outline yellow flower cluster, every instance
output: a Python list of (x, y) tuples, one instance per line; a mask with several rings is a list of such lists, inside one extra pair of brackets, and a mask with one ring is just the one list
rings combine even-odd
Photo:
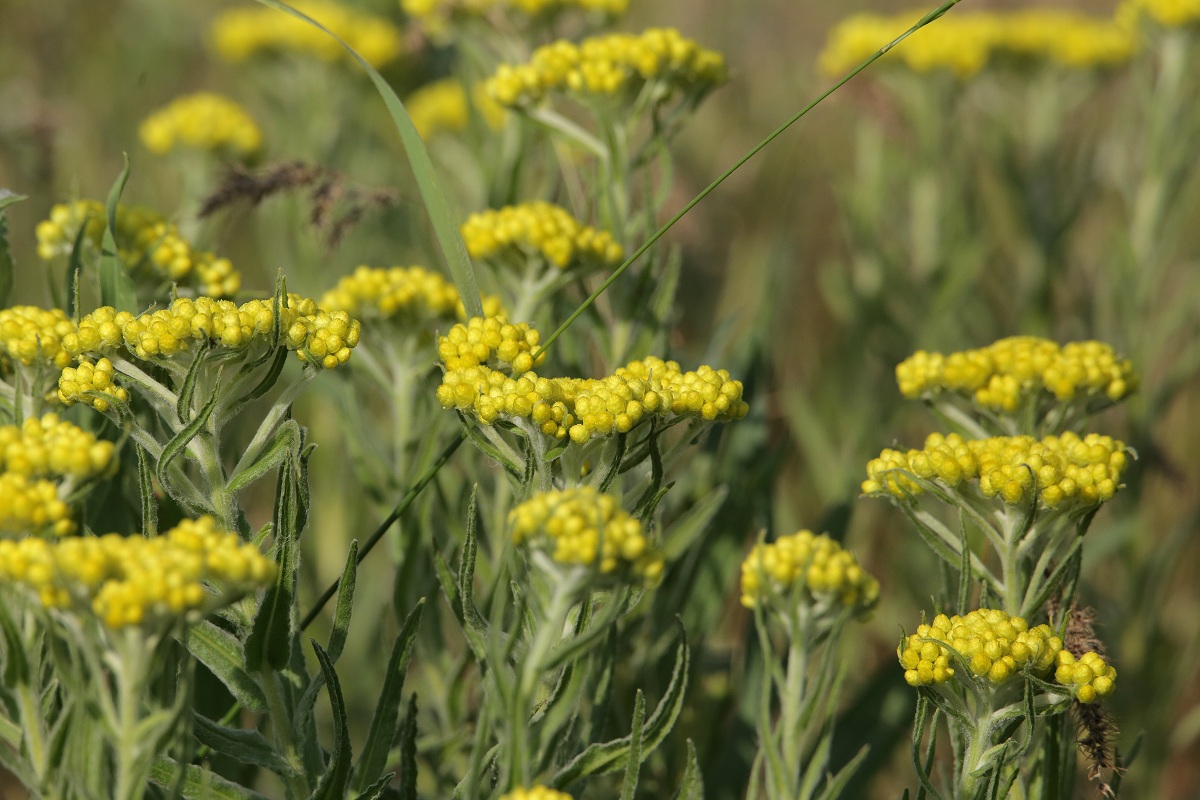
[(59, 497), (57, 484), (49, 480), (32, 478), (16, 472), (1, 472), (0, 477), (0, 533), (19, 535), (34, 534), (48, 534), (54, 536), (66, 536), (74, 531), (75, 525), (70, 516), (70, 510), (66, 503)]
[(0, 425), (0, 470), (29, 477), (60, 476), (87, 479), (104, 472), (111, 462), (114, 446), (110, 441), (98, 441), (94, 435), (65, 420), (60, 420), (56, 414), (48, 413), (39, 418), (33, 417), (26, 419), (22, 425)]
[[(1128, 27), (1108, 18), (1099, 18), (1068, 10), (1038, 8), (1005, 13), (980, 12), (948, 14), (914, 33), (886, 55), (889, 60), (916, 72), (947, 70), (964, 80), (978, 73), (991, 61), (1005, 58), (1045, 60), (1073, 68), (1102, 67), (1124, 63), (1133, 56), (1137, 40)], [(853, 68), (906, 31), (925, 14), (925, 10), (892, 16), (861, 14), (844, 19), (835, 27), (818, 61), (825, 74), (837, 75)]]
[(32, 306), (15, 306), (0, 310), (0, 354), (29, 367), (37, 363), (62, 368), (71, 362), (71, 355), (63, 348), (63, 339), (74, 333), (75, 325), (60, 308), (47, 310)]
[(654, 582), (662, 575), (663, 559), (645, 535), (641, 523), (621, 509), (614, 497), (599, 492), (592, 486), (551, 491), (538, 494), (514, 508), (508, 516), (514, 543), (546, 548), (554, 560), (565, 565), (598, 566), (600, 573), (607, 574), (627, 566), (637, 575), (648, 582)]
[(774, 543), (757, 543), (741, 566), (741, 603), (748, 608), (771, 604), (797, 591), (806, 602), (833, 603), (862, 615), (878, 601), (879, 583), (860, 566), (854, 556), (826, 535), (814, 535), (811, 531), (803, 530), (793, 534), (780, 537)]
[(938, 614), (932, 624), (923, 624), (902, 642), (897, 652), (906, 682), (915, 687), (948, 682), (956, 673), (951, 665), (952, 651), (962, 657), (973, 674), (998, 687), (1027, 669), (1042, 676), (1055, 664), (1064, 644), (1045, 623), (1030, 629), (1025, 619), (994, 609), (978, 609), (963, 617)]
[(653, 81), (683, 93), (700, 94), (725, 81), (726, 71), (724, 59), (719, 53), (702, 48), (672, 28), (647, 29), (640, 35), (619, 33), (588, 38), (579, 43), (560, 40), (537, 49), (528, 63), (518, 65), (502, 64), (486, 84), (488, 93), (502, 106), (515, 107), (535, 105), (550, 92), (559, 91), (589, 95), (612, 96), (624, 90), (636, 91), (646, 82)]
[[(313, 55), (327, 62), (350, 58), (340, 43), (316, 27), (303, 20), (270, 8), (232, 8), (221, 13), (212, 23), (212, 41), (219, 56), (230, 62), (239, 63), (261, 52), (267, 53), (292, 52)], [(321, 24), (352, 47), (369, 64), (378, 68), (398, 57), (402, 49), (401, 31), (388, 20), (360, 12), (327, 0), (295, 0), (289, 5)]]
[(466, 323), (457, 324), (438, 340), (438, 355), (448, 370), (453, 371), (499, 362), (517, 372), (526, 373), (544, 360), (544, 354), (535, 360), (532, 354), (537, 348), (541, 334), (526, 323), (511, 324), (502, 316), (485, 317), (473, 317)]
[(1120, 486), (1121, 474), (1129, 461), (1124, 444), (1109, 437), (1092, 433), (1083, 437), (1067, 432), (1038, 440), (1030, 436), (996, 437), (979, 440), (965, 440), (957, 434), (930, 433), (923, 449), (904, 452), (887, 448), (867, 465), (868, 479), (861, 484), (864, 494), (887, 493), (901, 498), (922, 493), (922, 489), (909, 475), (928, 480), (937, 480), (952, 489), (965, 481), (978, 480), (978, 490), (987, 498), (999, 496), (1007, 505), (1026, 502), (1035, 490), (1040, 507), (1056, 508), (1067, 502), (1079, 505), (1090, 505), (1111, 499)]
[[(374, 317), (407, 321), (429, 319), (465, 318), (465, 310), (456, 287), (440, 274), (420, 266), (383, 268), (359, 266), (351, 275), (344, 277), (320, 299), (319, 306), (330, 311), (343, 311), (356, 318), (365, 319)], [(500, 299), (490, 295), (483, 298), (485, 313), (494, 316), (501, 313)]]
[[(94, 363), (87, 359), (82, 359), (77, 367), (65, 367), (59, 377), (57, 399), (65, 406), (69, 406), (77, 402), (81, 402), (101, 412), (108, 411), (112, 401), (127, 403), (129, 399), (128, 390), (113, 383), (114, 367), (108, 358), (101, 358)], [(90, 393), (104, 396), (84, 396)]]
[[(193, 299), (177, 298), (169, 307), (145, 313), (126, 322), (121, 331), (125, 345), (140, 358), (170, 357), (189, 349), (189, 341), (205, 341), (232, 349), (244, 348), (272, 332), (275, 322), (275, 298), (253, 300), (240, 305), (207, 297)], [(333, 368), (345, 363), (359, 340), (361, 325), (344, 311), (331, 312), (318, 307), (315, 301), (295, 294), (287, 294), (287, 302), (281, 309), (282, 343), (303, 361), (327, 368)]]
[(401, 0), (401, 6), (407, 15), (424, 23), (438, 26), (457, 16), (483, 16), (494, 10), (502, 12), (516, 11), (532, 16), (552, 14), (566, 9), (577, 8), (586, 11), (596, 11), (612, 16), (623, 14), (628, 7), (628, 0)]
[[(215, 297), (231, 296), (240, 288), (241, 278), (228, 259), (219, 258), (210, 252), (197, 250), (181, 237), (176, 227), (154, 212), (144, 208), (119, 205), (116, 214), (115, 238), (120, 255), (128, 269), (134, 269), (144, 265), (164, 279), (175, 281), (195, 280), (202, 292)], [(82, 200), (54, 206), (48, 219), (39, 223), (36, 228), (39, 256), (46, 260), (69, 254), (82, 225), (84, 229), (84, 241), (94, 249), (99, 250), (106, 225), (106, 210), (98, 201)]]
[(969, 394), (982, 407), (1012, 412), (1025, 396), (1045, 390), (1062, 402), (1103, 395), (1113, 402), (1124, 398), (1137, 387), (1137, 379), (1130, 360), (1119, 357), (1109, 345), (1096, 341), (1071, 342), (1061, 346), (1052, 341), (1028, 336), (1004, 338), (984, 348), (943, 355), (935, 352), (918, 351), (896, 367), (896, 377), (901, 392), (907, 397), (933, 396), (942, 390)]
[(479, 422), (488, 426), (501, 417), (528, 419), (547, 436), (583, 443), (593, 438), (627, 432), (648, 415), (689, 417), (712, 421), (740, 420), (749, 409), (742, 397), (742, 383), (731, 379), (727, 371), (704, 366), (693, 372), (682, 372), (677, 363), (652, 357), (633, 362), (602, 379), (545, 378), (527, 370), (517, 379), (483, 364), (501, 347), (508, 348), (497, 355), (518, 372), (530, 359), (529, 349), (538, 341), (537, 330), (504, 324), (503, 328), (474, 326), (489, 332), (470, 336), (468, 326), (459, 325), (439, 341), (439, 352), (447, 368), (436, 394), (442, 406), (471, 412)]
[(226, 153), (236, 158), (247, 158), (257, 153), (262, 145), (262, 133), (252, 117), (237, 103), (221, 95), (209, 92), (202, 92), (178, 98), (149, 116), (139, 125), (139, 135), (144, 145), (153, 153), (165, 154), (181, 145), (199, 150)]
[(479, 259), (492, 259), (510, 252), (522, 260), (537, 253), (562, 270), (578, 264), (589, 266), (614, 267), (624, 261), (624, 251), (610, 233), (580, 223), (565, 208), (543, 201), (536, 201), (472, 214), (460, 229), (470, 256)]
[(1070, 688), (1075, 699), (1084, 704), (1089, 704), (1109, 696), (1115, 691), (1117, 673), (1114, 667), (1108, 665), (1102, 656), (1094, 652), (1086, 652), (1077, 659), (1073, 654), (1066, 650), (1061, 650), (1057, 655), (1057, 666), (1054, 679), (1059, 683)]
[(500, 800), (573, 800), (571, 795), (539, 785), (526, 789), (516, 789), (501, 796)]
[(468, 127), (472, 106), (479, 114), (487, 126), (493, 130), (502, 129), (508, 113), (488, 95), (482, 84), (477, 84), (472, 91), (469, 100), (467, 92), (461, 81), (454, 78), (447, 78), (423, 86), (414, 92), (406, 99), (404, 104), (421, 138), (427, 141), (440, 132), (460, 133)]
[(243, 544), (236, 534), (219, 529), (211, 516), (186, 521), (154, 539), (114, 534), (97, 537), (71, 537), (53, 543), (34, 538), (0, 542), (0, 580), (20, 584), (32, 591), (45, 607), (77, 610), (95, 615), (109, 628), (165, 624), (181, 619), (196, 619), (274, 580), (276, 565), (251, 545)]
[(1125, 0), (1117, 9), (1117, 18), (1135, 20), (1143, 13), (1164, 27), (1181, 27), (1200, 22), (1200, 0)]

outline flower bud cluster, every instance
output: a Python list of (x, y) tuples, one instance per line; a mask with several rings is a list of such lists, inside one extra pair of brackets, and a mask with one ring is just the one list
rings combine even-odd
[(63, 339), (75, 332), (75, 325), (60, 308), (47, 310), (32, 306), (15, 306), (0, 310), (0, 354), (29, 367), (37, 363), (62, 368), (71, 363), (71, 354), (63, 348)]
[(508, 107), (534, 106), (554, 91), (585, 95), (613, 96), (624, 91), (637, 92), (646, 82), (657, 82), (672, 90), (694, 95), (702, 94), (726, 80), (725, 60), (719, 53), (702, 48), (672, 28), (656, 28), (637, 34), (612, 34), (588, 38), (577, 44), (566, 40), (559, 40), (536, 50), (527, 64), (502, 64), (487, 83), (487, 91), (500, 105)]
[(149, 116), (139, 125), (139, 135), (144, 145), (154, 154), (165, 154), (180, 146), (206, 151), (226, 153), (240, 160), (255, 155), (262, 146), (262, 133), (252, 117), (237, 103), (221, 95), (209, 92), (201, 92), (177, 98)]
[(482, 84), (477, 84), (472, 90), (469, 97), (466, 89), (460, 79), (448, 78), (429, 83), (413, 92), (405, 101), (405, 106), (421, 138), (427, 141), (440, 132), (458, 133), (467, 129), (471, 116), (472, 106), (491, 130), (498, 130), (503, 127), (508, 113), (486, 93)]
[[(305, 21), (270, 8), (232, 8), (218, 15), (212, 25), (212, 40), (217, 54), (226, 61), (238, 63), (260, 53), (296, 53), (315, 56), (328, 63), (350, 58), (340, 43), (321, 30)], [(328, 0), (293, 0), (291, 6), (319, 23), (345, 42), (372, 66), (378, 67), (391, 61), (400, 55), (402, 48), (401, 30), (385, 18), (369, 15)]]
[[(649, 415), (686, 417), (721, 422), (742, 418), (749, 410), (742, 397), (742, 383), (731, 379), (726, 371), (704, 366), (694, 372), (682, 372), (676, 362), (649, 357), (618, 369), (614, 374), (600, 379), (544, 378), (529, 370), (516, 379), (483, 364), (475, 364), (478, 355), (492, 356), (495, 347), (485, 342), (473, 353), (461, 333), (458, 344), (443, 339), (438, 348), (448, 368), (436, 393), (441, 406), (471, 412), (479, 422), (488, 426), (500, 418), (528, 419), (546, 435), (579, 443), (628, 431)], [(528, 333), (537, 342), (537, 331), (530, 329)], [(456, 360), (452, 366), (446, 356)]]
[(0, 534), (22, 535), (33, 534), (44, 534), (54, 536), (66, 536), (75, 531), (75, 523), (71, 520), (69, 506), (59, 497), (57, 484), (53, 481), (31, 477), (15, 472), (0, 472)]
[(624, 260), (624, 251), (610, 233), (580, 223), (565, 208), (542, 200), (472, 214), (460, 229), (469, 254), (475, 259), (493, 259), (511, 252), (522, 261), (533, 254), (538, 254), (562, 270), (577, 265), (614, 268)]
[[(64, 368), (59, 378), (57, 398), (65, 407), (80, 402), (102, 412), (108, 411), (112, 402), (127, 403), (129, 399), (128, 390), (114, 383), (114, 366), (108, 358), (101, 358), (95, 362), (82, 358), (77, 366)], [(86, 396), (90, 393), (104, 396)]]
[(1121, 486), (1120, 479), (1129, 459), (1124, 444), (1109, 437), (1093, 433), (1083, 437), (1067, 432), (1038, 440), (1031, 436), (997, 437), (979, 440), (965, 440), (956, 434), (929, 434), (922, 450), (885, 450), (867, 465), (868, 479), (861, 484), (864, 494), (886, 493), (902, 498), (920, 494), (923, 490), (913, 477), (937, 481), (954, 489), (964, 482), (976, 480), (979, 492), (986, 498), (999, 497), (1010, 506), (1026, 502), (1035, 495), (1040, 508), (1057, 508), (1066, 504), (1086, 506), (1110, 500)]
[(1090, 704), (1109, 696), (1115, 691), (1117, 673), (1115, 668), (1108, 664), (1102, 656), (1094, 652), (1086, 652), (1077, 658), (1070, 651), (1063, 649), (1057, 655), (1055, 680), (1070, 689), (1074, 698), (1081, 703)]
[[(241, 286), (241, 277), (229, 260), (195, 248), (180, 235), (176, 227), (149, 209), (119, 205), (116, 212), (115, 239), (120, 256), (129, 270), (144, 266), (165, 280), (193, 282), (209, 296), (223, 297), (235, 294)], [(106, 210), (101, 203), (90, 200), (82, 200), (67, 204), (58, 204), (52, 208), (49, 218), (36, 226), (39, 256), (46, 260), (69, 254), (82, 227), (84, 231), (83, 241), (95, 251), (100, 248), (106, 224)]]
[(956, 673), (953, 654), (957, 653), (975, 676), (985, 679), (994, 686), (999, 686), (1027, 671), (1039, 676), (1044, 675), (1055, 664), (1064, 644), (1045, 623), (1030, 629), (1025, 620), (996, 609), (978, 609), (962, 617), (939, 614), (932, 623), (919, 625), (916, 633), (904, 639), (897, 651), (906, 682), (915, 687), (948, 682)]
[(31, 477), (61, 476), (85, 480), (95, 476), (106, 470), (111, 462), (114, 448), (113, 442), (98, 441), (94, 435), (51, 413), (39, 417), (27, 418), (22, 425), (0, 425), (0, 471)]
[(453, 371), (496, 363), (510, 367), (513, 371), (525, 373), (544, 361), (544, 355), (534, 359), (533, 354), (540, 340), (540, 333), (525, 323), (511, 324), (501, 315), (486, 317), (473, 317), (466, 322), (457, 324), (438, 340), (438, 355), (448, 370)]
[[(465, 311), (456, 287), (440, 274), (420, 266), (383, 268), (360, 266), (351, 274), (339, 280), (335, 287), (324, 294), (317, 305), (331, 311), (343, 311), (359, 319), (379, 318), (406, 322), (433, 319), (465, 318)], [(494, 296), (483, 297), (484, 310), (491, 316), (499, 315), (501, 311), (499, 298)]]
[(574, 800), (570, 795), (541, 785), (537, 785), (527, 789), (516, 789), (503, 795), (499, 800)]
[(657, 581), (663, 570), (663, 559), (646, 536), (640, 522), (621, 509), (616, 499), (590, 486), (540, 493), (514, 508), (509, 515), (509, 523), (515, 543), (546, 549), (556, 562), (566, 565), (597, 566), (601, 574), (608, 574), (625, 567), (647, 582)]
[(1049, 340), (1026, 336), (1002, 339), (984, 348), (948, 354), (918, 351), (896, 367), (896, 376), (901, 393), (911, 398), (936, 396), (941, 390), (970, 394), (980, 406), (1010, 412), (1016, 410), (1023, 398), (1034, 392), (1048, 391), (1060, 402), (1103, 395), (1113, 402), (1124, 398), (1136, 388), (1137, 380), (1130, 361), (1118, 357), (1109, 345), (1095, 341), (1074, 342), (1061, 346)]
[[(887, 53), (884, 60), (894, 65), (900, 64), (917, 73), (946, 70), (963, 80), (974, 76), (991, 63), (999, 61), (1044, 61), (1070, 68), (1103, 68), (1125, 63), (1133, 57), (1137, 42), (1133, 31), (1116, 20), (1092, 16), (1071, 10), (1034, 8), (1010, 12), (986, 12), (964, 13), (939, 19), (938, 23), (921, 28)], [(846, 18), (834, 28), (819, 58), (820, 68), (828, 75), (838, 75), (856, 66), (901, 35), (925, 15), (923, 11), (896, 15), (860, 14)]]
[(45, 607), (67, 609), (93, 614), (109, 628), (164, 625), (183, 618), (193, 620), (273, 581), (277, 567), (252, 545), (242, 543), (237, 534), (219, 529), (211, 516), (194, 520), (184, 519), (178, 526), (155, 538), (114, 534), (97, 537), (71, 537), (55, 542), (34, 538), (0, 542), (0, 580), (26, 586)]
[[(178, 297), (169, 307), (149, 312), (136, 317), (119, 314), (106, 307), (96, 310), (80, 321), (79, 345), (96, 343), (98, 353), (113, 345), (112, 327), (119, 327), (124, 345), (140, 359), (169, 358), (189, 350), (191, 342), (203, 342), (232, 349), (244, 348), (271, 335), (275, 324), (275, 299), (271, 298), (254, 300), (238, 305), (230, 301), (201, 296), (195, 299)], [(328, 311), (318, 307), (313, 300), (290, 293), (281, 310), (282, 343), (304, 361), (330, 369), (344, 363), (359, 340), (361, 325), (344, 311)]]
[(781, 537), (774, 542), (756, 544), (741, 566), (741, 603), (748, 608), (779, 604), (789, 597), (797, 597), (807, 604), (835, 605), (848, 609), (861, 616), (874, 606), (879, 596), (879, 583), (860, 566), (854, 556), (826, 535), (814, 535), (811, 531), (804, 530)]

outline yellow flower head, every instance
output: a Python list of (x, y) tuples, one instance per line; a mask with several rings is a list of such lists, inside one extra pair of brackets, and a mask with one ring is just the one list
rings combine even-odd
[(1067, 650), (1062, 650), (1057, 654), (1055, 680), (1070, 689), (1073, 697), (1081, 703), (1090, 704), (1109, 696), (1115, 691), (1117, 672), (1115, 668), (1108, 664), (1102, 656), (1094, 652), (1086, 652), (1077, 657)]
[(28, 417), (22, 425), (0, 425), (0, 470), (33, 478), (57, 476), (85, 480), (105, 472), (111, 463), (114, 447), (112, 442), (97, 440), (94, 435), (69, 422), (60, 419), (56, 414), (49, 413), (39, 417)]
[(1160, 26), (1171, 28), (1183, 27), (1200, 23), (1200, 0), (1124, 0), (1118, 8), (1115, 16), (1121, 20), (1136, 20), (1144, 14)]
[(488, 96), (482, 84), (477, 84), (468, 96), (467, 90), (457, 78), (445, 78), (420, 87), (408, 97), (404, 104), (421, 138), (428, 141), (441, 132), (458, 133), (467, 129), (473, 108), (491, 130), (499, 130), (505, 123), (507, 112)]
[(0, 355), (27, 366), (42, 364), (62, 368), (71, 362), (71, 356), (63, 347), (63, 339), (75, 332), (76, 326), (61, 309), (43, 309), (32, 306), (15, 306), (0, 310)]
[(538, 494), (514, 508), (509, 515), (509, 523), (515, 543), (543, 549), (558, 563), (566, 565), (595, 566), (603, 575), (627, 568), (647, 582), (656, 582), (663, 570), (663, 559), (646, 536), (640, 523), (621, 508), (613, 496), (599, 493), (593, 486), (572, 489), (551, 491)]
[(527, 64), (503, 64), (486, 83), (488, 93), (503, 107), (523, 107), (537, 105), (551, 92), (563, 92), (579, 96), (611, 97), (623, 93), (631, 95), (651, 81), (661, 86), (665, 96), (675, 92), (695, 96), (703, 95), (726, 79), (725, 59), (718, 53), (702, 48), (673, 29), (648, 29), (641, 34), (612, 34), (585, 39), (577, 44), (563, 39), (537, 49)]
[(884, 493), (903, 498), (919, 495), (924, 490), (913, 478), (937, 481), (951, 490), (970, 482), (984, 498), (999, 497), (1005, 504), (1014, 505), (1028, 502), (1034, 496), (1040, 508), (1086, 507), (1110, 500), (1119, 488), (1121, 475), (1128, 462), (1128, 453), (1124, 444), (1109, 437), (1092, 433), (1082, 437), (1068, 432), (1058, 436), (1048, 436), (1040, 440), (1027, 436), (965, 440), (956, 434), (930, 434), (922, 450), (899, 451), (887, 448), (867, 465), (868, 479), (861, 484), (864, 494)]
[[(116, 212), (115, 239), (123, 263), (131, 270), (146, 269), (158, 279), (191, 285), (210, 296), (223, 297), (235, 294), (240, 287), (241, 277), (228, 260), (196, 249), (181, 237), (177, 228), (155, 212), (145, 208), (119, 205)], [(49, 219), (39, 223), (36, 229), (39, 256), (47, 260), (70, 253), (80, 229), (84, 228), (83, 243), (98, 253), (106, 225), (105, 207), (96, 201), (83, 200), (68, 204), (58, 204), (52, 210)]]
[(254, 156), (262, 147), (262, 134), (258, 126), (246, 111), (234, 101), (214, 93), (202, 92), (181, 97), (147, 117), (139, 126), (139, 135), (143, 143), (150, 151), (161, 155), (180, 147), (188, 147), (204, 151), (226, 153), (239, 160)]
[(573, 800), (571, 796), (565, 793), (539, 785), (526, 789), (516, 789), (501, 796), (500, 800)]
[(474, 317), (463, 323), (457, 324), (438, 340), (438, 354), (449, 371), (489, 364), (505, 365), (518, 372), (526, 372), (544, 361), (544, 354), (535, 360), (532, 355), (540, 340), (540, 334), (526, 323), (511, 324), (502, 316)]
[(435, 34), (444, 34), (450, 26), (457, 22), (485, 18), (490, 15), (503, 15), (508, 21), (518, 14), (533, 18), (545, 20), (572, 9), (601, 14), (606, 17), (615, 17), (624, 13), (628, 5), (628, 0), (400, 0), (401, 7), (409, 17), (421, 23), (428, 32)]
[(66, 536), (74, 532), (75, 524), (70, 517), (70, 508), (58, 495), (58, 485), (53, 481), (32, 477), (16, 472), (0, 472), (0, 533), (14, 536), (35, 535)]
[(113, 534), (97, 537), (69, 537), (53, 543), (35, 538), (0, 542), (0, 580), (23, 586), (47, 607), (94, 615), (106, 626), (113, 629), (131, 626), (160, 627), (181, 619), (195, 620), (273, 581), (277, 567), (252, 545), (243, 544), (237, 535), (220, 529), (212, 517), (188, 520), (154, 539)]
[(1026, 336), (1004, 338), (984, 348), (948, 354), (919, 351), (897, 366), (896, 375), (900, 390), (907, 398), (935, 397), (943, 391), (966, 395), (983, 408), (1012, 412), (1029, 396), (1046, 392), (1060, 402), (1098, 398), (1113, 402), (1123, 399), (1136, 389), (1138, 380), (1130, 361), (1118, 356), (1111, 346), (1097, 341), (1072, 342), (1061, 346), (1052, 341)]
[(64, 368), (59, 377), (57, 399), (66, 407), (78, 402), (84, 403), (101, 412), (107, 411), (113, 402), (127, 403), (129, 399), (128, 390), (114, 383), (114, 368), (109, 358), (101, 358), (94, 363), (87, 359), (82, 359), (77, 366)]
[(1030, 629), (1025, 620), (994, 609), (978, 609), (962, 617), (939, 614), (932, 623), (919, 625), (916, 632), (902, 640), (897, 653), (907, 683), (913, 687), (944, 683), (956, 675), (955, 663), (967, 665), (970, 673), (994, 686), (999, 686), (1023, 675), (1026, 670), (1039, 677), (1045, 675), (1055, 663), (1063, 646), (1061, 639), (1053, 635), (1050, 626), (1043, 624)]
[[(259, 53), (297, 53), (315, 56), (324, 61), (331, 62), (350, 59), (340, 43), (321, 30), (301, 19), (270, 8), (239, 8), (222, 12), (212, 23), (212, 41), (217, 54), (228, 62), (239, 63)], [(321, 24), (348, 44), (366, 61), (374, 67), (382, 66), (400, 55), (402, 48), (401, 33), (395, 25), (383, 18), (363, 13), (327, 0), (295, 0), (289, 5)]]
[[(423, 324), (436, 320), (465, 319), (465, 311), (456, 287), (440, 274), (420, 266), (383, 268), (360, 266), (352, 274), (339, 280), (335, 287), (324, 294), (319, 302), (320, 307), (331, 311), (343, 311), (362, 320), (377, 318), (407, 324)], [(498, 297), (489, 296), (484, 298), (484, 306), (493, 316), (501, 314)]]
[(878, 601), (879, 583), (860, 566), (854, 556), (826, 535), (814, 535), (811, 531), (804, 530), (781, 537), (774, 542), (756, 544), (741, 566), (741, 603), (748, 608), (777, 605), (793, 600), (820, 607), (849, 609), (859, 616), (864, 615)]
[(538, 255), (562, 270), (577, 265), (612, 268), (624, 261), (624, 251), (610, 233), (580, 223), (565, 209), (543, 200), (472, 214), (460, 230), (472, 258), (522, 265), (531, 255)]

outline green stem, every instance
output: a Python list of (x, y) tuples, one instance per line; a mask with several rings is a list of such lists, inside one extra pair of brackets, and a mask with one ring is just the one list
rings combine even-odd
[(263, 679), (261, 683), (267, 701), (268, 713), (271, 720), (271, 728), (277, 749), (281, 751), (284, 757), (294, 768), (286, 779), (289, 796), (294, 800), (306, 800), (310, 795), (311, 791), (292, 732), (291, 718), (281, 688), (282, 675), (265, 668), (260, 673)]
[(978, 775), (973, 773), (980, 767), (983, 756), (991, 746), (991, 735), (993, 727), (991, 705), (978, 712), (975, 726), (971, 729), (968, 749), (963, 761), (959, 787), (955, 797), (961, 800), (972, 800), (980, 787), (986, 785), (987, 775)]
[(16, 686), (16, 692), (22, 728), (24, 732), (25, 745), (29, 753), (29, 762), (38, 781), (39, 790), (44, 789), (47, 775), (47, 756), (44, 735), (44, 722), (40, 713), (40, 704), (31, 687), (27, 682)]
[(136, 627), (114, 632), (113, 637), (117, 658), (110, 660), (117, 697), (114, 764), (114, 785), (111, 796), (117, 800), (141, 800), (147, 789), (149, 769), (153, 754), (151, 749), (158, 736), (146, 738), (145, 733), (139, 729), (142, 716), (142, 702), (153, 643), (145, 638), (141, 629)]
[(800, 743), (802, 714), (805, 703), (805, 691), (808, 666), (808, 654), (807, 645), (810, 635), (806, 610), (801, 609), (789, 632), (789, 643), (788, 658), (781, 712), (782, 742), (782, 758), (784, 763), (788, 797), (793, 798), (798, 795), (802, 763), (802, 755)]

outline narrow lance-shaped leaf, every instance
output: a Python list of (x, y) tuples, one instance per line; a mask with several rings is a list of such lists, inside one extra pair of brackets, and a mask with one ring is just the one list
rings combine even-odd
[(199, 714), (193, 716), (194, 724), (194, 734), (197, 740), (214, 751), (229, 757), (240, 764), (251, 764), (265, 768), (283, 777), (291, 776), (295, 771), (284, 757), (280, 755), (266, 738), (256, 730), (231, 728), (217, 723)]
[(13, 204), (28, 198), (23, 195), (18, 195), (6, 189), (0, 189), (0, 309), (8, 306), (14, 279), (15, 266), (10, 252), (7, 235), (8, 227), (6, 209)]
[(487, 624), (474, 604), (474, 579), (478, 544), (477, 531), (478, 520), (477, 509), (477, 496), (478, 486), (474, 485), (468, 504), (466, 534), (458, 579), (459, 596), (462, 606), (464, 623), (480, 633), (486, 633)]
[(704, 800), (704, 789), (702, 773), (698, 763), (695, 746), (693, 740), (689, 738), (686, 741), (687, 750), (686, 765), (680, 787), (672, 797), (672, 800)]
[(331, 662), (336, 663), (342, 653), (348, 634), (348, 628), (352, 617), (356, 580), (358, 544), (357, 540), (353, 540), (349, 548), (346, 562), (339, 585), (338, 595), (334, 614), (333, 627), (330, 634), (327, 650)]
[(167, 484), (169, 474), (168, 470), (172, 462), (204, 428), (208, 423), (219, 401), (219, 393), (214, 393), (198, 414), (165, 445), (158, 461), (156, 472), (160, 482)]
[[(185, 800), (269, 800), (266, 796), (228, 780), (198, 766), (188, 764), (182, 765), (185, 775), (182, 787), (182, 795)], [(177, 773), (181, 766), (176, 762), (168, 758), (159, 758), (151, 768), (150, 781), (157, 786), (169, 789), (175, 785)]]
[(408, 615), (394, 643), (383, 686), (362, 752), (356, 765), (353, 786), (355, 791), (363, 791), (379, 778), (387, 764), (387, 759), (393, 743), (399, 718), (401, 700), (407, 670), (425, 602), (423, 597)]
[(266, 700), (261, 688), (247, 669), (242, 643), (232, 634), (219, 628), (211, 622), (204, 621), (188, 627), (184, 640), (185, 647), (221, 681), (242, 706), (254, 710), (266, 710)]
[(106, 209), (107, 223), (103, 234), (101, 252), (98, 269), (99, 273), (101, 296), (101, 304), (114, 307), (117, 311), (137, 312), (136, 295), (133, 282), (120, 256), (116, 243), (116, 221), (119, 202), (129, 176), (130, 168), (128, 155), (124, 153), (124, 165), (107, 198)]
[(153, 483), (153, 475), (149, 463), (149, 456), (141, 445), (135, 445), (138, 462), (138, 471), (140, 498), (142, 531), (144, 537), (151, 538), (157, 535), (157, 503), (154, 496)]
[(417, 699), (414, 693), (410, 698), (408, 710), (400, 734), (400, 796), (401, 800), (418, 800), (417, 785)]
[(626, 768), (620, 796), (621, 800), (633, 800), (638, 780), (642, 758), (642, 740), (645, 711), (645, 698), (640, 689), (636, 691), (633, 718), (631, 728), (629, 752), (626, 762)]
[(328, 769), (311, 796), (311, 800), (343, 800), (350, 778), (352, 766), (352, 754), (348, 731), (348, 721), (342, 691), (332, 662), (324, 650), (314, 639), (310, 641), (315, 652), (326, 684), (333, 713), (334, 742)]
[(275, 670), (282, 670), (288, 665), (294, 637), (296, 575), (298, 560), (296, 552), (294, 465), (286, 460), (280, 467), (277, 483), (274, 524), (277, 547), (278, 572), (276, 582), (267, 592), (259, 608), (246, 644), (246, 661), (249, 668), (256, 671), (269, 667)]
[(67, 269), (64, 278), (66, 294), (66, 312), (68, 317), (78, 322), (80, 311), (79, 299), (83, 265), (82, 260), (82, 250), (87, 228), (85, 219), (76, 235), (68, 259)]
[(297, 447), (300, 441), (299, 426), (294, 420), (288, 420), (281, 425), (274, 435), (270, 443), (261, 451), (253, 462), (243, 467), (230, 477), (226, 485), (226, 491), (229, 496), (235, 496), (251, 484), (279, 465), (290, 456), (297, 455)]

